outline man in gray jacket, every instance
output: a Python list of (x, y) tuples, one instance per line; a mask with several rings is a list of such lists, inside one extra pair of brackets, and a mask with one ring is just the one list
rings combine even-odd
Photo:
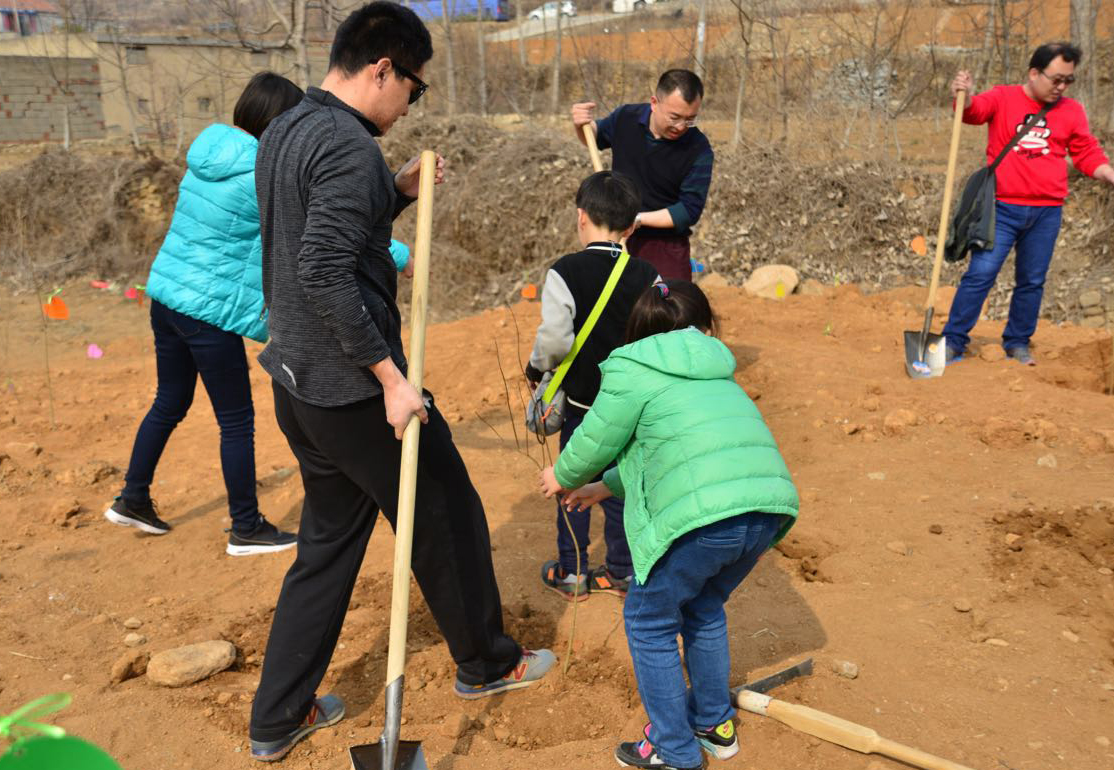
[(263, 281), (271, 338), (258, 361), (272, 375), (276, 417), (300, 466), (305, 496), (298, 536), (298, 557), (286, 576), (278, 600), (250, 725), (252, 757), (266, 762), (281, 759), (304, 735), (342, 719), (345, 707), (336, 695), (315, 696), (333, 653), (378, 512), (395, 525), (402, 431), (412, 414), (422, 418), (412, 569), (458, 668), (454, 692), (462, 698), (477, 698), (529, 685), (545, 674), (555, 661), (552, 652), (524, 650), (505, 633), (484, 508), (430, 394), (423, 396), (408, 383), (396, 301), (397, 275), (389, 250), (393, 218), (414, 199), (419, 181), (416, 158), (392, 175), (374, 138), (387, 131), (427, 89), (421, 75), (433, 52), (429, 33), (413, 11), (393, 2), (374, 2), (354, 12), (338, 28), (322, 88), (310, 88), (303, 102), (275, 120), (261, 139), (255, 171), (263, 247)]

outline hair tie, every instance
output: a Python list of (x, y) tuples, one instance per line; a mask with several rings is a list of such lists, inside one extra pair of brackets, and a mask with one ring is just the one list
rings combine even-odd
[(669, 289), (667, 285), (663, 282), (656, 282), (654, 285), (660, 292), (663, 299), (668, 299), (669, 295)]

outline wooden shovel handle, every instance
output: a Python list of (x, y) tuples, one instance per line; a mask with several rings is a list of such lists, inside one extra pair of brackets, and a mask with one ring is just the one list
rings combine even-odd
[[(413, 415), (403, 433), (396, 527), (388, 658), (386, 680), (388, 685), (403, 674), (405, 663), (411, 563), (419, 437), (421, 424), (419, 416)], [(424, 362), (433, 208), (434, 183), (436, 172), (436, 153), (423, 150), (420, 159), (420, 173), (410, 315), (411, 335), (408, 359), (408, 381), (421, 393)]]
[(943, 261), (953, 194), (953, 188), (964, 108), (967, 91), (961, 90), (955, 94), (955, 105), (946, 176), (943, 199), (936, 245), (935, 258), (928, 295), (925, 307), (926, 311), (933, 308)]
[(590, 122), (582, 126), (582, 130), (589, 153), (594, 171), (598, 172), (603, 170), (602, 158), (597, 143), (594, 122)]

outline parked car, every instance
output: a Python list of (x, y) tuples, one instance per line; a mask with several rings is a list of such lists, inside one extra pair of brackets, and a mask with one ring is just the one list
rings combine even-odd
[(544, 18), (556, 18), (558, 14), (558, 7), (560, 7), (560, 15), (566, 17), (577, 16), (577, 10), (575, 4), (569, 0), (564, 0), (564, 2), (558, 2), (554, 0), (536, 8), (528, 13), (528, 19), (533, 20), (540, 20)]
[(655, 0), (614, 0), (612, 4), (612, 9), (614, 13), (626, 13), (643, 10), (646, 6), (655, 2)]

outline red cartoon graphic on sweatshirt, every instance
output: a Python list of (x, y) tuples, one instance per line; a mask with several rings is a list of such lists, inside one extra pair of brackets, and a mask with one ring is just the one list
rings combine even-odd
[[(1017, 143), (1013, 150), (1029, 158), (1034, 158), (1048, 155), (1050, 151), (1049, 142), (1051, 131), (1048, 127), (1046, 119), (1042, 116)], [(1018, 132), (1022, 131), (1027, 123), (1033, 118), (1033, 114), (1027, 114), (1014, 130)]]

